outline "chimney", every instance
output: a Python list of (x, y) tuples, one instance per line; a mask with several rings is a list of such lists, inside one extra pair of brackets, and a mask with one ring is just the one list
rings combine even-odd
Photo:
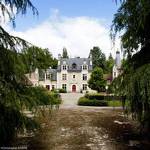
[(120, 53), (117, 49), (116, 53), (116, 57), (115, 62), (116, 66), (120, 68), (121, 66), (121, 62)]

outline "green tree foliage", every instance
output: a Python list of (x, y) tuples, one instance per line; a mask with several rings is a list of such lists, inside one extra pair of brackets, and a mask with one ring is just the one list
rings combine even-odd
[[(149, 51), (150, 45), (150, 32), (149, 28), (150, 22), (150, 1), (148, 0), (133, 0), (135, 1), (127, 0), (122, 1), (122, 2), (120, 7), (115, 15), (113, 22), (112, 29), (112, 39), (113, 37), (114, 39), (118, 32), (121, 32), (121, 37), (122, 45), (124, 52), (128, 54), (127, 56), (127, 60), (123, 62), (123, 74), (117, 78), (113, 81), (112, 86), (116, 93), (120, 94), (121, 95), (126, 95), (127, 97), (130, 101), (130, 110), (135, 118), (136, 118), (142, 123), (140, 124), (146, 127), (146, 128), (150, 130), (150, 94), (149, 96), (150, 82), (149, 74), (150, 66), (150, 55)], [(133, 52), (137, 52), (134, 55)]]
[(100, 68), (96, 67), (92, 72), (90, 79), (88, 82), (88, 86), (92, 89), (97, 91), (98, 92), (104, 91), (105, 90), (106, 82), (103, 77), (103, 70)]
[(56, 59), (52, 57), (52, 55), (49, 51), (48, 49), (44, 49), (37, 47), (34, 46), (30, 47), (24, 50), (21, 54), (22, 58), (25, 63), (26, 65), (27, 63), (26, 68), (27, 72), (30, 72), (35, 70), (36, 68), (41, 69), (46, 69), (50, 67), (55, 68), (57, 67), (57, 61)]
[[(51, 99), (48, 95), (47, 91), (42, 88), (33, 88), (28, 86), (28, 79), (24, 75), (26, 71), (26, 63), (22, 61), (22, 54), (18, 53), (18, 49), (26, 48), (29, 44), (25, 40), (12, 36), (7, 32), (0, 25), (0, 146), (3, 145), (15, 136), (16, 132), (25, 128), (30, 129), (36, 126), (35, 121), (32, 119), (27, 117), (23, 112), (24, 109), (31, 110), (35, 109), (37, 106), (41, 105), (50, 104)], [(13, 14), (18, 13), (25, 14), (27, 9), (28, 8), (32, 8), (33, 14), (38, 13), (36, 9), (29, 0), (4, 0), (0, 2), (0, 9), (2, 13), (0, 17), (1, 19), (6, 17), (8, 14), (10, 21), (14, 24), (15, 15)]]
[(105, 72), (106, 68), (106, 58), (104, 53), (102, 53), (101, 49), (98, 47), (92, 47), (94, 48), (90, 50), (90, 54), (88, 54), (92, 56), (93, 68), (98, 67), (102, 68)]
[(121, 6), (118, 10), (118, 11), (115, 15), (113, 22), (112, 29), (112, 38), (114, 38), (118, 32), (123, 31), (124, 31), (121, 37), (123, 47), (128, 54), (130, 54), (134, 51), (139, 49), (141, 47), (145, 47), (143, 46), (149, 45), (150, 33), (149, 29), (150, 11), (150, 1), (148, 0), (136, 0), (132, 1), (128, 0), (126, 0), (122, 2)]
[(112, 72), (112, 71), (114, 64), (114, 60), (111, 53), (110, 54), (108, 58), (108, 60), (106, 60), (106, 64), (107, 72), (111, 74)]
[(69, 58), (68, 53), (66, 48), (63, 48), (62, 58)]

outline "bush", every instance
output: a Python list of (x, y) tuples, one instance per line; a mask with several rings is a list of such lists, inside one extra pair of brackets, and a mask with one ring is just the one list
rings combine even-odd
[(91, 100), (95, 100), (93, 99), (100, 100), (104, 100), (105, 98), (105, 96), (104, 95), (96, 94), (85, 94), (85, 97)]
[(61, 98), (59, 93), (50, 92), (49, 96), (51, 99), (51, 104), (53, 105), (57, 105), (61, 104)]
[(94, 99), (89, 99), (85, 97), (81, 97), (78, 102), (78, 105), (85, 106), (108, 106), (108, 105), (107, 101), (101, 100), (101, 101)]
[(63, 89), (58, 89), (59, 93), (67, 93), (67, 91)]

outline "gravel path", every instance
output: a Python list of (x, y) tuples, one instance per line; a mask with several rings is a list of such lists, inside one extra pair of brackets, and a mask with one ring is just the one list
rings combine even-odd
[(58, 111), (54, 112), (52, 119), (51, 117), (50, 119), (49, 114), (45, 114), (44, 117), (41, 122), (42, 122), (42, 127), (43, 127), (39, 133), (35, 137), (32, 141), (29, 147), (29, 150), (129, 150), (128, 143), (125, 143), (121, 137), (124, 132), (124, 130), (130, 132), (132, 126), (128, 125), (123, 127), (123, 129), (122, 130), (122, 125), (115, 123), (115, 119), (121, 122), (125, 122), (127, 121), (124, 117), (120, 116), (123, 114), (120, 110), (114, 110), (116, 111), (111, 110), (93, 109), (65, 109), (62, 108)]
[(68, 108), (77, 107), (77, 103), (79, 98), (83, 96), (84, 96), (84, 94), (78, 93), (62, 93), (61, 96), (63, 102), (62, 103), (61, 108)]

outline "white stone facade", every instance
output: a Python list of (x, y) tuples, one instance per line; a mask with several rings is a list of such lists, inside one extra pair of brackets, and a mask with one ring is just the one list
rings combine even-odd
[[(89, 73), (87, 69), (86, 71), (84, 70), (80, 72), (72, 72), (62, 71), (57, 73), (57, 87), (58, 89), (62, 89), (64, 84), (65, 86), (66, 84), (66, 91), (69, 92), (73, 92), (90, 91), (90, 87), (89, 89), (87, 81), (89, 80), (91, 74), (90, 71)], [(63, 75), (66, 75), (66, 79), (63, 79)], [(83, 80), (83, 75), (86, 79)]]
[(56, 69), (51, 69), (51, 68), (41, 72), (41, 73), (37, 68), (35, 72), (27, 75), (27, 76), (29, 79), (33, 84), (33, 86), (43, 86), (50, 90), (55, 89), (63, 89), (67, 91), (65, 92), (81, 92), (92, 91), (88, 86), (88, 81), (90, 78), (90, 77), (92, 70), (92, 62), (91, 58), (63, 58), (59, 57), (58, 64), (58, 68)]

